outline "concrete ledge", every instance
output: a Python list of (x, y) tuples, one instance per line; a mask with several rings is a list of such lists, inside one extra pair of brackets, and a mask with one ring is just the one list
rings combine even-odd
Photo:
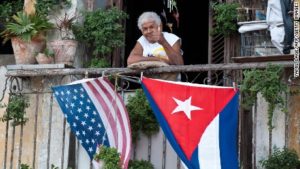
[(64, 64), (19, 64), (17, 65), (7, 65), (7, 70), (27, 70), (44, 69), (58, 69), (71, 68), (71, 67)]

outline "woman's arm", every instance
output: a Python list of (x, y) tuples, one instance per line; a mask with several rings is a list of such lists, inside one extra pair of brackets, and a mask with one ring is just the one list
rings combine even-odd
[(182, 55), (181, 54), (181, 46), (180, 39), (176, 41), (174, 45), (172, 46), (169, 44), (163, 36), (161, 36), (160, 40), (157, 42), (159, 43), (163, 46), (167, 55), (169, 59), (168, 64), (173, 65), (182, 65), (184, 64)]
[(144, 57), (143, 54), (143, 49), (140, 43), (138, 41), (135, 46), (132, 50), (127, 60), (127, 65), (128, 65), (139, 62), (144, 61), (162, 61), (162, 60), (156, 57)]

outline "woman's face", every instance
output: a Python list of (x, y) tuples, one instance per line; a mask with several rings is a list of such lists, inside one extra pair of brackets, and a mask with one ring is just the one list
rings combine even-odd
[(157, 25), (154, 21), (146, 21), (146, 23), (145, 21), (143, 25), (142, 23), (142, 27), (141, 31), (144, 36), (150, 43), (154, 43), (157, 42), (157, 37), (154, 35), (157, 35), (159, 31), (159, 33), (161, 33), (161, 29), (159, 29), (159, 26), (161, 25)]

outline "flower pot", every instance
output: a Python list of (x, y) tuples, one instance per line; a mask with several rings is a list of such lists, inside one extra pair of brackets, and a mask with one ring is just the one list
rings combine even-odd
[(78, 42), (75, 40), (54, 40), (49, 43), (50, 49), (51, 47), (54, 52), (55, 55), (54, 59), (55, 63), (62, 63), (71, 66), (73, 66), (74, 61), (77, 47), (78, 46)]
[(16, 64), (32, 64), (36, 63), (35, 55), (40, 52), (43, 51), (46, 46), (46, 43), (44, 39), (32, 39), (31, 41), (27, 42), (24, 41), (19, 38), (12, 38), (11, 40), (15, 58)]
[(39, 54), (35, 57), (39, 65), (40, 64), (50, 64), (54, 63), (54, 58), (50, 56), (45, 55), (47, 54), (41, 53), (37, 53)]

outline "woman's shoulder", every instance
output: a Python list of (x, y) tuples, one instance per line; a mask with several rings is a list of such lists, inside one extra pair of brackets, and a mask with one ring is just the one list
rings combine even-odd
[(167, 32), (163, 32), (164, 36), (168, 38), (175, 38), (180, 39), (178, 36), (172, 33)]
[(165, 38), (169, 43), (170, 45), (174, 45), (179, 39), (180, 42), (180, 38), (176, 35), (172, 33), (167, 32), (163, 32), (163, 34)]

